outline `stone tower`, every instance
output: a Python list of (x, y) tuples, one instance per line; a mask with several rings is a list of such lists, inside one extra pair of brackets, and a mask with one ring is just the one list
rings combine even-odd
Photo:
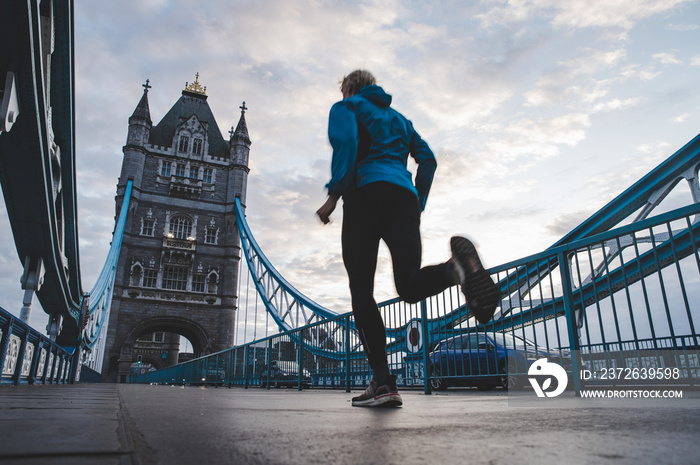
[[(200, 86), (198, 73), (195, 82), (186, 84), (181, 96), (157, 125), (152, 124), (148, 102), (149, 80), (144, 85), (143, 95), (130, 118), (121, 173), (117, 187), (116, 204), (119, 211), (128, 180), (133, 181), (131, 201), (116, 276), (103, 364), (103, 380), (125, 382), (137, 358), (158, 368), (177, 363), (179, 334), (186, 337), (192, 344), (195, 357), (233, 346), (240, 253), (240, 244), (235, 213), (235, 200), (238, 196), (245, 206), (250, 142), (245, 116), (245, 101), (241, 107), (240, 119), (226, 142), (207, 102), (206, 87)], [(162, 345), (157, 345), (151, 334), (157, 334)]]

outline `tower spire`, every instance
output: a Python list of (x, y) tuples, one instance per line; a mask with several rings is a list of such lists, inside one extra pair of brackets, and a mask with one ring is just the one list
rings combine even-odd
[(238, 107), (241, 109), (241, 115), (238, 123), (235, 130), (229, 132), (231, 137), (230, 140), (240, 140), (249, 145), (251, 142), (249, 136), (246, 122), (245, 117), (245, 112), (248, 108), (246, 106), (245, 101), (243, 101), (242, 105)]
[(142, 87), (144, 87), (144, 91), (142, 96), (135, 110), (130, 119), (133, 118), (138, 118), (142, 119), (146, 121), (150, 124), (152, 124), (150, 116), (150, 112), (147, 95), (149, 90), (152, 86), (149, 85), (150, 80), (148, 78), (145, 84), (142, 84)]
[(144, 89), (143, 94), (139, 102), (129, 120), (129, 130), (127, 136), (127, 144), (142, 145), (148, 142), (152, 125), (148, 100), (148, 91), (151, 87), (149, 84), (149, 78), (142, 86)]

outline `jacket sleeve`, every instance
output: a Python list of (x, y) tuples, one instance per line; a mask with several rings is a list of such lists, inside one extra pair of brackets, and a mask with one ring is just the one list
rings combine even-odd
[(410, 151), (411, 155), (418, 164), (418, 167), (415, 180), (415, 186), (418, 193), (419, 206), (421, 212), (424, 210), (429, 192), (432, 184), (434, 173), (437, 167), (437, 161), (432, 151), (426, 142), (414, 130), (410, 144)]
[(329, 194), (343, 195), (354, 185), (356, 174), (355, 167), (358, 143), (358, 131), (355, 113), (342, 101), (335, 104), (331, 109), (329, 117), (328, 135), (333, 151), (331, 166), (331, 179), (326, 185)]

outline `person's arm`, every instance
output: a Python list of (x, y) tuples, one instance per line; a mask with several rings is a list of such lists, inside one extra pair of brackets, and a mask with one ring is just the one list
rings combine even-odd
[(432, 151), (426, 142), (414, 131), (413, 135), (411, 139), (410, 148), (411, 155), (418, 164), (418, 167), (415, 180), (415, 186), (418, 193), (418, 200), (421, 213), (426, 205), (428, 195), (432, 184), (434, 173), (437, 167), (437, 161)]
[(329, 117), (328, 135), (333, 151), (331, 166), (331, 179), (326, 186), (328, 190), (328, 199), (316, 213), (324, 224), (329, 223), (331, 214), (334, 210), (339, 199), (355, 182), (356, 171), (355, 167), (358, 141), (357, 134), (357, 124), (355, 115), (344, 102), (338, 102), (331, 109)]
[(354, 183), (356, 173), (355, 166), (358, 143), (358, 131), (356, 117), (343, 100), (335, 104), (331, 109), (329, 117), (328, 135), (333, 151), (331, 166), (331, 179), (326, 186), (330, 195), (342, 196)]

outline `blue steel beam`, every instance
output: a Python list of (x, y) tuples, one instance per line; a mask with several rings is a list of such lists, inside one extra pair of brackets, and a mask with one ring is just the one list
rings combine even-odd
[[(677, 232), (669, 239), (659, 243), (652, 249), (594, 279), (589, 283), (572, 291), (574, 308), (582, 309), (619, 291), (697, 252), (700, 233), (700, 222), (696, 222), (689, 228)], [(694, 204), (657, 217), (624, 227), (607, 234), (603, 234), (562, 246), (548, 252), (553, 253), (562, 249), (567, 255), (618, 237), (624, 237), (628, 235), (674, 219), (700, 214), (700, 204)], [(559, 297), (517, 314), (508, 316), (489, 325), (499, 329), (532, 325), (537, 322), (550, 319), (564, 314), (564, 305), (563, 298)]]
[[(323, 319), (337, 317), (339, 314), (320, 305), (304, 295), (287, 281), (271, 263), (255, 240), (246, 221), (245, 214), (239, 198), (236, 198), (236, 215), (239, 227), (239, 232), (242, 242), (242, 248), (251, 274), (254, 278), (256, 288), (266, 308), (281, 329), (288, 330), (294, 326), (289, 322), (285, 321), (285, 317), (293, 306), (298, 306), (298, 310), (307, 310)], [(273, 300), (286, 303), (286, 308), (278, 308), (273, 304)], [(288, 296), (286, 300), (279, 298), (283, 292)], [(306, 320), (303, 325), (309, 324)]]
[[(75, 188), (73, 62), (73, 5), (71, 0), (22, 1), (0, 2), (0, 28), (3, 34), (0, 49), (0, 79), (4, 79), (8, 71), (14, 73), (20, 112), (10, 131), (0, 134), (0, 179), (16, 247), (20, 261), (41, 259), (45, 270), (44, 282), (36, 294), (46, 314), (63, 316), (63, 330), (58, 341), (63, 345), (74, 345), (80, 341), (80, 312), (82, 297), (78, 250), (78, 232)], [(51, 33), (54, 39), (52, 51)]]
[(84, 316), (85, 320), (83, 324), (85, 326), (82, 337), (84, 347), (92, 349), (97, 342), (102, 331), (106, 330), (105, 323), (111, 305), (117, 266), (126, 224), (133, 182), (129, 179), (126, 186), (123, 199), (108, 255), (104, 265), (89, 295), (88, 313)]
[[(550, 247), (548, 250), (609, 230), (634, 213), (641, 210), (642, 219), (665, 197), (676, 184), (688, 176), (692, 177), (691, 193), (695, 202), (700, 201), (698, 190), (697, 172), (700, 167), (700, 135), (697, 136), (621, 194)], [(524, 282), (540, 280), (550, 272), (555, 265), (542, 261), (528, 273), (518, 270), (520, 281)], [(502, 295), (509, 295), (514, 289), (511, 277), (507, 277), (499, 283)], [(502, 315), (496, 314), (497, 319)]]

